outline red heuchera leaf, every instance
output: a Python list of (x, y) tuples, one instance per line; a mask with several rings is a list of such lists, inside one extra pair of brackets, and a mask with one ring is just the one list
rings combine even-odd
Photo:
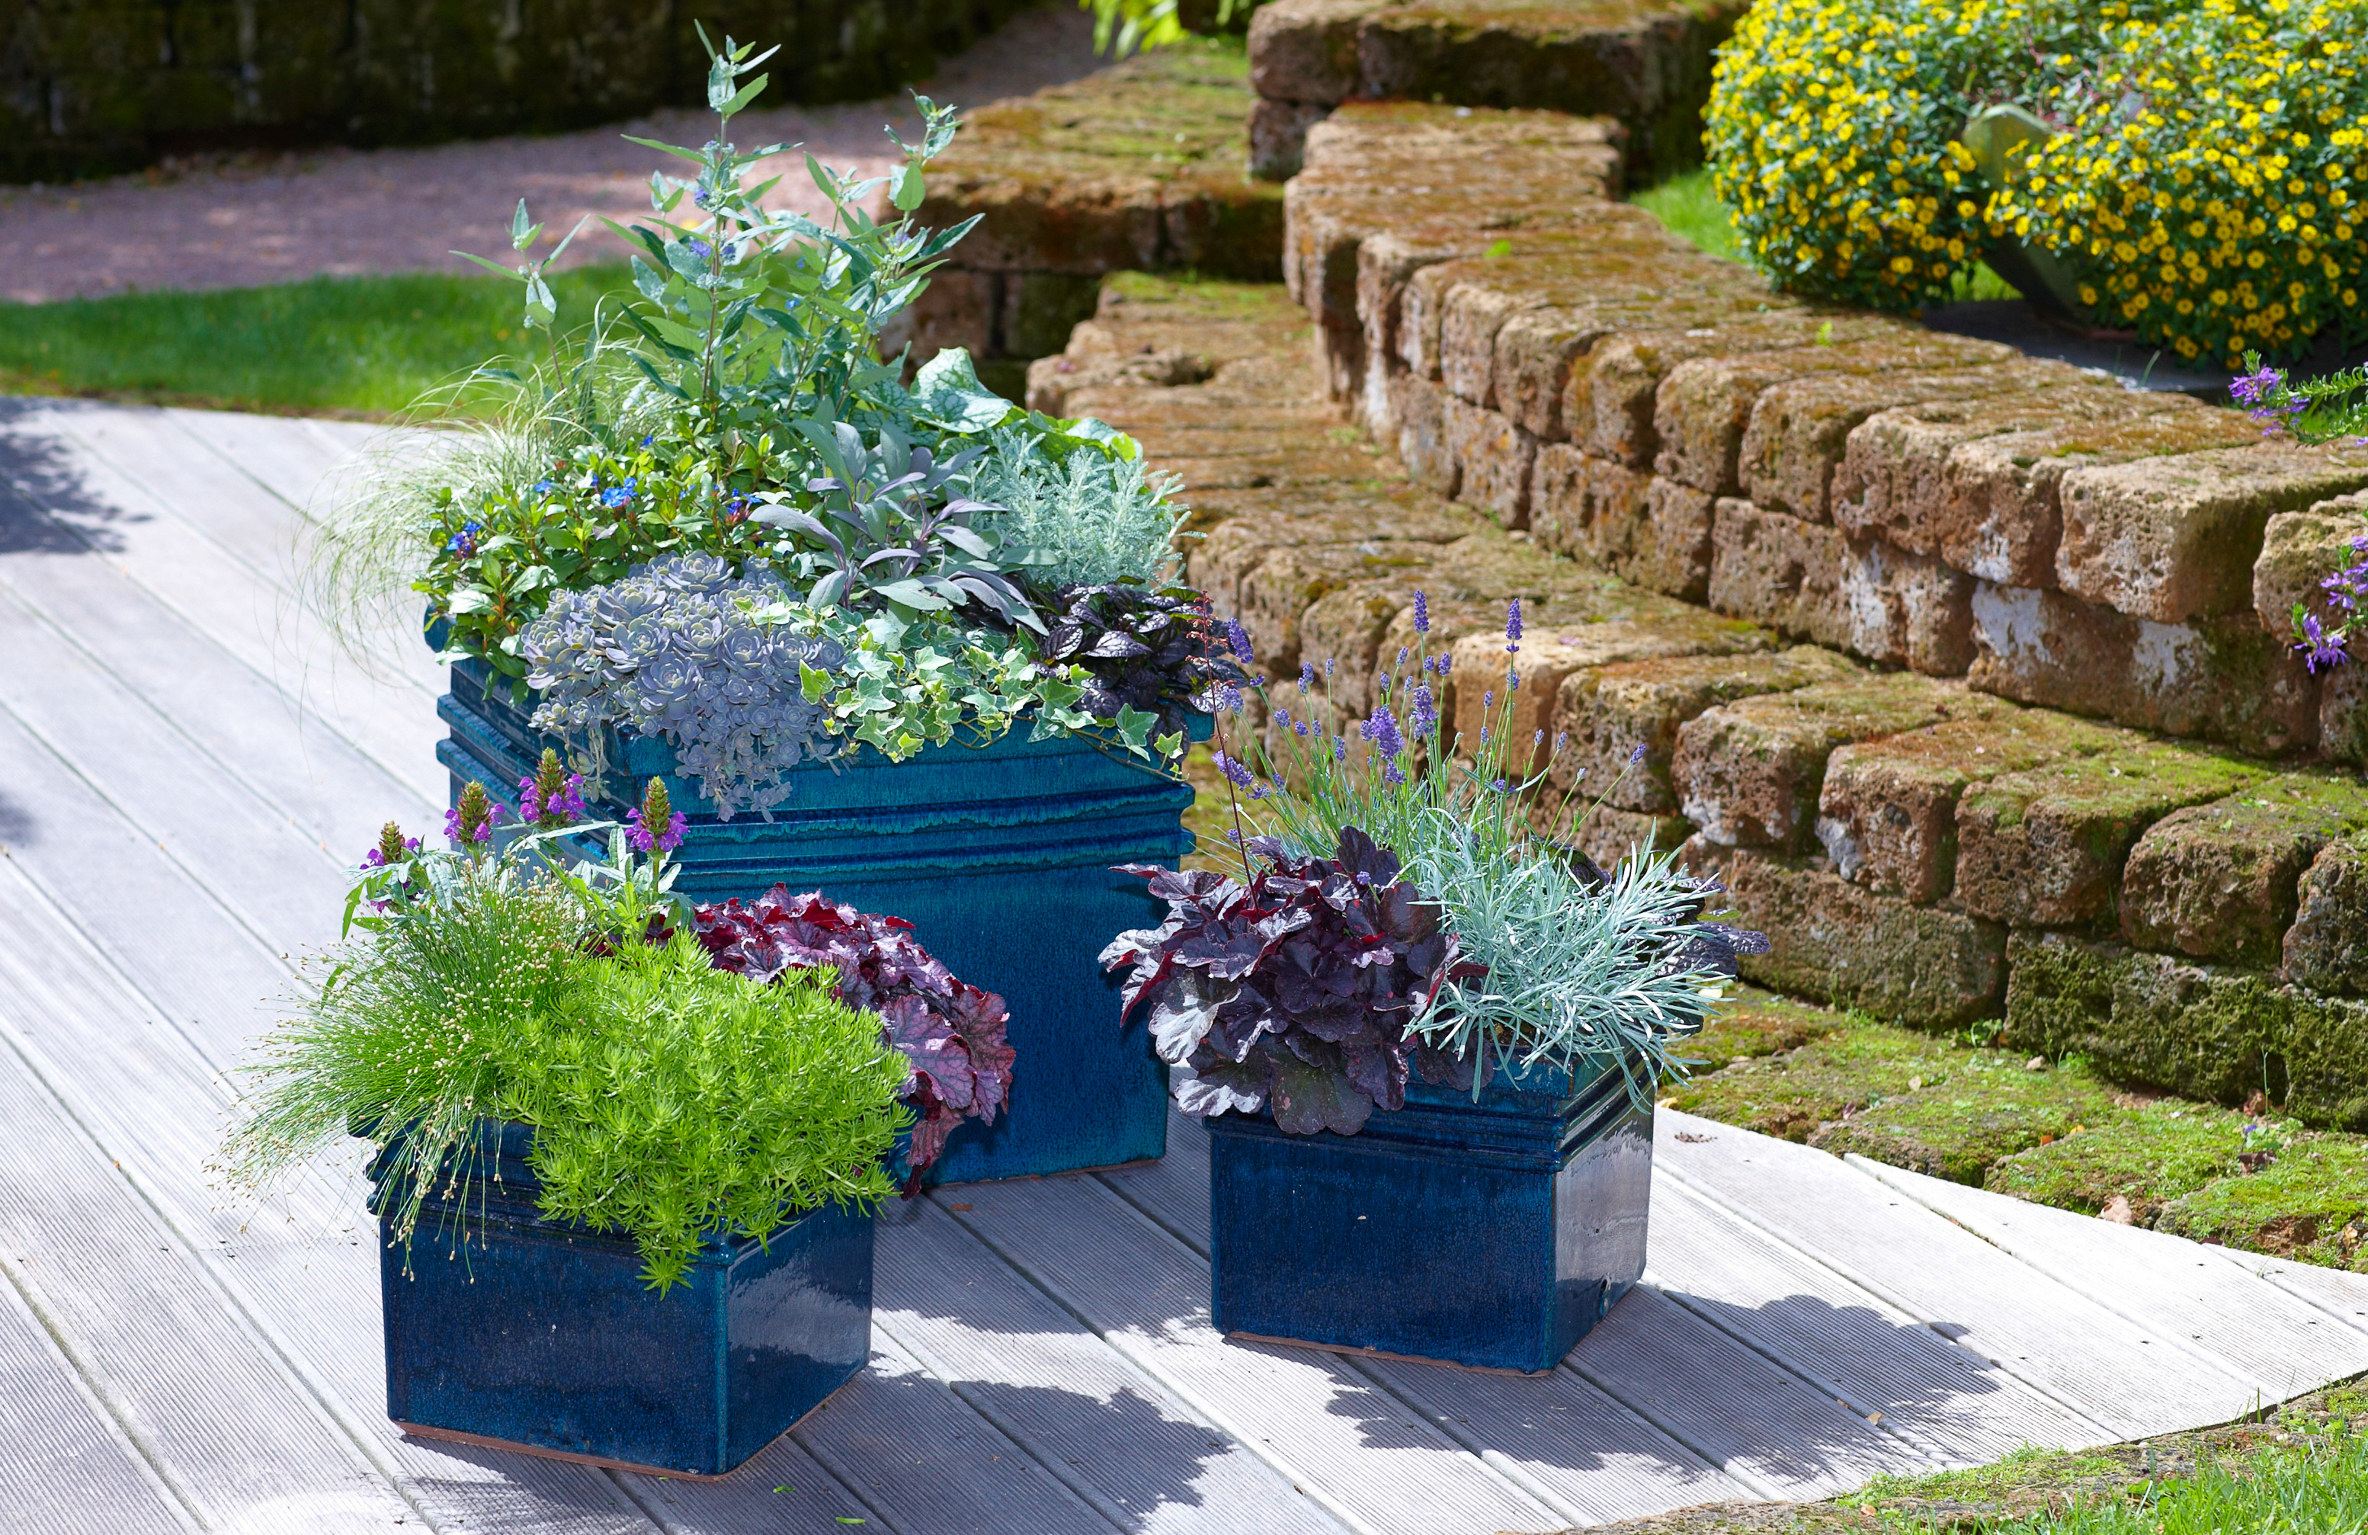
[(1007, 1101), (1016, 1054), (1006, 1039), (1007, 1007), (1000, 996), (959, 981), (911, 936), (911, 924), (897, 918), (860, 912), (815, 892), (792, 896), (784, 884), (753, 901), (700, 905), (695, 914), (698, 936), (716, 966), (768, 983), (789, 970), (830, 966), (838, 975), (837, 996), (849, 1006), (879, 1014), (887, 1041), (905, 1056), (912, 1071), (902, 1095), (918, 1114), (907, 1157), (909, 1195), (963, 1118), (992, 1124)]
[(1163, 926), (1122, 934), (1102, 954), (1105, 969), (1133, 966), (1124, 990), (1124, 1017), (1148, 1002), (1152, 1033), (1164, 1059), (1193, 1068), (1195, 1075), (1179, 1092), (1180, 1105), (1195, 1115), (1267, 1108), (1285, 1132), (1355, 1134), (1376, 1108), (1401, 1109), (1409, 1073), (1469, 1086), (1470, 1068), (1408, 1038), (1405, 1028), (1443, 984), (1485, 973), (1461, 955), (1438, 906), (1400, 878), (1397, 859), (1356, 828), (1347, 828), (1332, 859), (1293, 858), (1270, 838), (1251, 843), (1269, 867), (1246, 886), (1212, 873), (1179, 874), (1149, 865), (1126, 866), (1171, 908)]

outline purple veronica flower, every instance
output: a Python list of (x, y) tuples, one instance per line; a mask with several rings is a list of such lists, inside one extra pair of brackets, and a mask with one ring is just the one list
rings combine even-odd
[(1254, 654), (1249, 637), (1238, 619), (1228, 619), (1227, 624), (1227, 640), (1235, 659), (1245, 668), (1254, 664)]
[(1427, 599), (1427, 595), (1419, 588), (1413, 595), (1412, 627), (1417, 634), (1428, 634), (1430, 627)]

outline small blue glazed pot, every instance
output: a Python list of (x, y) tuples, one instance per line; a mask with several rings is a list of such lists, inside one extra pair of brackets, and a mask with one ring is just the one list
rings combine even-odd
[(1652, 1111), (1635, 1107), (1616, 1068), (1585, 1079), (1535, 1068), (1518, 1083), (1501, 1069), (1475, 1102), (1469, 1092), (1411, 1082), (1402, 1111), (1374, 1113), (1358, 1135), (1285, 1135), (1266, 1114), (1211, 1117), (1211, 1255), (1214, 1324), (1223, 1333), (1527, 1372), (1549, 1371), (1641, 1276), (1645, 1259), (1652, 1153)]
[(684, 1279), (662, 1296), (643, 1285), (641, 1258), (632, 1239), (546, 1219), (538, 1211), (530, 1126), (486, 1123), (480, 1175), (425, 1202), (407, 1262), (382, 1217), (381, 1256), (388, 1413), (403, 1429), (434, 1437), (677, 1475), (712, 1476), (728, 1471), (780, 1436), (862, 1368), (869, 1353), (873, 1241), (872, 1217), (832, 1205), (807, 1212), (766, 1240), (711, 1238)]
[[(839, 769), (822, 762), (797, 768), (795, 791), (765, 819), (751, 812), (721, 822), (662, 741), (610, 735), (606, 749), (613, 770), (596, 813), (620, 821), (648, 777), (663, 776), (673, 805), (688, 817), (675, 889), (696, 902), (757, 897), (776, 883), (910, 921), (920, 941), (964, 981), (1002, 995), (1011, 1011), (1006, 1035), (1017, 1053), (1013, 1098), (992, 1127), (968, 1122), (953, 1133), (931, 1177), (945, 1183), (1056, 1173), (1158, 1157), (1165, 1152), (1166, 1076), (1144, 1027), (1121, 1027), (1117, 978), (1104, 974), (1097, 956), (1118, 931), (1158, 925), (1162, 910), (1139, 879), (1111, 872), (1129, 862), (1173, 863), (1194, 845), (1180, 818), (1194, 796), (1189, 786), (1074, 737), (1027, 742), (1023, 727), (982, 748), (934, 746), (899, 764), (867, 750)], [(480, 663), (459, 663), (439, 710), (451, 733), (437, 748), (457, 794), (472, 779), (508, 805), (544, 748), (563, 744), (541, 734)]]

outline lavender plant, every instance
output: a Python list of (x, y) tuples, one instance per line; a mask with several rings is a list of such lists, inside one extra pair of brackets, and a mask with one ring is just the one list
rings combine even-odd
[[(1221, 764), (1234, 787), (1250, 792), (1249, 816), (1293, 856), (1307, 856), (1358, 827), (1398, 857), (1407, 878), (1437, 902), (1468, 966), (1407, 1027), (1421, 1041), (1475, 1068), (1475, 1092), (1500, 1065), (1518, 1079), (1539, 1068), (1577, 1073), (1608, 1067), (1623, 1072), (1632, 1100), (1649, 1105), (1654, 1084), (1685, 1069), (1672, 1048), (1696, 1031), (1742, 953), (1766, 951), (1762, 936), (1701, 919), (1718, 887), (1685, 874), (1673, 854), (1634, 854), (1608, 875), (1569, 844), (1612, 786), (1540, 826), (1529, 805), (1551, 766), (1541, 730), (1516, 740), (1508, 728), (1521, 679), (1516, 664), (1523, 628), (1519, 601), (1508, 605), (1502, 676), (1454, 678), (1458, 688), (1481, 687), (1485, 719), (1474, 743), (1447, 731), (1439, 702), (1452, 668), (1449, 656), (1429, 654), (1427, 598), (1415, 595), (1415, 642), (1381, 675), (1375, 705), (1353, 744), (1336, 726), (1313, 665), (1306, 665), (1291, 702), (1271, 701), (1273, 747), (1252, 741), (1247, 762), (1226, 754)], [(1229, 638), (1245, 669), (1255, 658), (1238, 623)]]

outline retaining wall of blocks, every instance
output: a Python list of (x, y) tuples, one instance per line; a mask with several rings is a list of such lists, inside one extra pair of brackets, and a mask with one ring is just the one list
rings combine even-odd
[(1712, 52), (1743, 12), (1743, 0), (1590, 0), (1586, 3), (1515, 4), (1502, 0), (1274, 0), (1254, 13), (1249, 29), (1251, 77), (1258, 99), (1249, 127), (1251, 167), (1261, 177), (1281, 181), (1301, 169), (1306, 132), (1344, 102), (1390, 100), (1602, 114), (1624, 125), (1630, 170), (1639, 179), (1654, 179), (1700, 160), (1701, 113), (1710, 91)]
[[(1599, 859), (1641, 844), (1681, 848), (1774, 943), (1745, 970), (1758, 983), (1933, 1028), (1979, 1027), (2034, 1050), (2083, 1052), (2120, 1079), (2239, 1102), (2256, 1093), (2309, 1122), (2368, 1129), (2368, 725), (2351, 672), (2313, 680), (2285, 650), (2286, 606), (2358, 530), (2368, 460), (2269, 444), (2241, 416), (1879, 317), (1811, 310), (1687, 246), (1618, 201), (1622, 127), (1549, 114), (1348, 103), (1316, 128), (1287, 198), (1286, 290), (1115, 280), (1065, 352), (1030, 369), (1031, 404), (1113, 420), (1184, 481), (1195, 514), (1189, 576), (1246, 625), (1277, 680), (1330, 661), (1348, 718), (1372, 709), (1374, 674), (1410, 639), (1413, 590), (1429, 593), (1434, 639), (1457, 648), (1448, 718), (1476, 732), (1483, 686), (1516, 668), (1521, 731), (1567, 739), (1547, 760), (1560, 812), (1607, 794), (1580, 840)], [(1500, 628), (1514, 596), (1529, 620), (1519, 655), (1507, 657)]]
[(919, 218), (934, 228), (982, 218), (923, 294), (892, 343), (910, 342), (921, 358), (958, 344), (982, 361), (982, 373), (1016, 393), (1027, 361), (1061, 350), (1073, 326), (1093, 313), (1101, 278), (1112, 271), (1190, 271), (1221, 278), (1272, 281), (1279, 273), (1282, 221), (1281, 189), (1246, 177), (1247, 63), (1238, 40), (1195, 37), (1068, 83), (970, 110), (952, 149), (932, 167)]

